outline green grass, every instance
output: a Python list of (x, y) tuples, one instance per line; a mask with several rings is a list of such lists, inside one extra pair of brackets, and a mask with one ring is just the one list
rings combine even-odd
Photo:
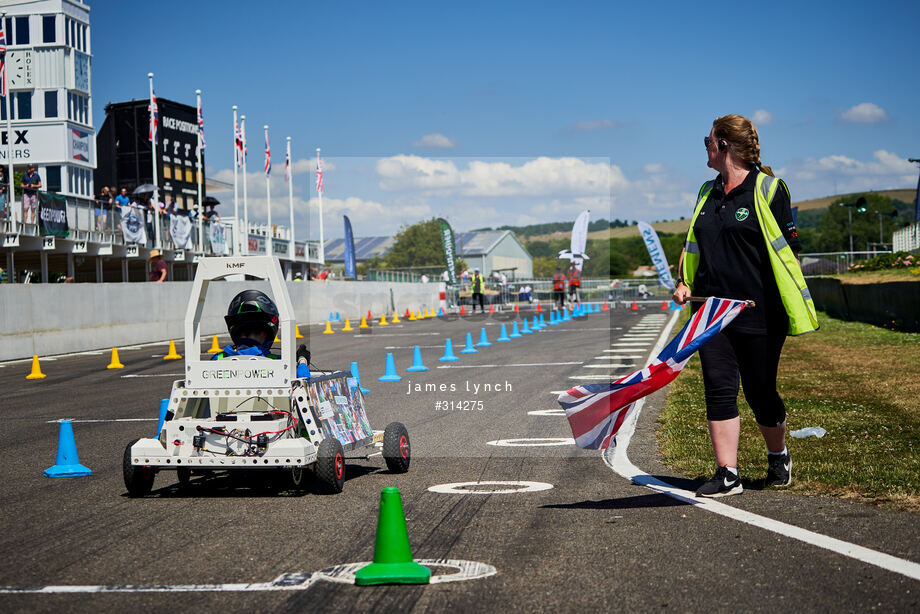
[[(803, 493), (856, 497), (920, 512), (920, 334), (896, 332), (861, 323), (840, 321), (819, 313), (821, 329), (815, 333), (787, 339), (781, 360), (778, 387), (787, 407), (787, 423), (789, 431), (817, 425), (829, 431), (823, 438), (786, 439), (794, 462), (792, 490)], [(706, 424), (702, 377), (698, 357), (694, 357), (671, 387), (666, 405), (659, 419), (658, 438), (667, 467), (691, 477), (710, 477), (715, 467)], [(765, 447), (751, 411), (741, 395), (738, 402), (743, 422), (738, 461), (742, 477), (755, 481), (764, 477), (766, 469)]]

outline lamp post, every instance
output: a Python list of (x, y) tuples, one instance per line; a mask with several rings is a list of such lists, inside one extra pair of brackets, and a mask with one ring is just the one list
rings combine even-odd
[[(920, 222), (920, 178), (918, 178), (918, 187), (917, 196), (915, 202), (915, 222)], [(920, 163), (920, 159), (912, 158), (907, 160), (912, 163)]]
[(840, 206), (847, 207), (848, 211), (849, 244), (850, 252), (854, 252), (852, 225), (852, 211), (855, 207), (858, 213), (862, 213), (866, 212), (866, 201), (864, 197), (859, 197), (855, 203), (840, 203)]

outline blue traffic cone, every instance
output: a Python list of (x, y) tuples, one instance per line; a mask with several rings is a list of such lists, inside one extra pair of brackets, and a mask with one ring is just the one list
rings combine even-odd
[(545, 328), (547, 325), (544, 314), (541, 312), (539, 316), (539, 320), (540, 326), (541, 328)]
[(445, 341), (445, 351), (443, 356), (438, 361), (457, 361), (460, 359), (454, 353), (451, 339), (447, 338)]
[(78, 455), (74, 437), (72, 424), (70, 420), (64, 420), (60, 421), (59, 438), (55, 465), (43, 471), (45, 477), (75, 477), (92, 475), (92, 471), (79, 463)]
[(439, 308), (438, 317), (441, 317), (445, 315), (443, 309), (444, 308)]
[(467, 333), (466, 338), (466, 343), (465, 348), (460, 352), (464, 354), (477, 353), (479, 352), (473, 346), (471, 333)]
[(158, 438), (162, 429), (167, 413), (168, 409), (169, 399), (165, 398), (160, 400), (158, 419), (158, 423), (156, 431), (153, 438)]
[(474, 346), (479, 347), (490, 347), (492, 344), (488, 341), (486, 332), (485, 327), (481, 328), (480, 341)]
[(534, 314), (531, 325), (531, 330), (534, 331), (538, 331), (542, 329), (544, 327), (540, 324), (539, 320), (539, 316), (535, 315)]
[(330, 312), (329, 316), (328, 321), (335, 321), (334, 312)]
[(352, 361), (350, 367), (350, 371), (357, 381), (358, 387), (361, 390), (362, 394), (368, 394), (370, 391), (362, 386), (359, 372), (357, 362)]
[(336, 321), (340, 321), (340, 314), (341, 313), (337, 312), (335, 314), (335, 319)]
[(385, 373), (382, 377), (378, 378), (378, 381), (385, 382), (390, 382), (401, 381), (402, 378), (396, 373), (395, 362), (392, 353), (387, 353), (386, 356)]
[(571, 318), (570, 313), (568, 309), (563, 309), (563, 314), (562, 321), (565, 322), (571, 321)]
[(523, 334), (530, 334), (533, 332), (529, 327), (527, 318), (525, 317), (523, 320), (523, 325), (520, 332)]
[(496, 340), (496, 342), (507, 342), (511, 339), (508, 337), (505, 324), (501, 324), (500, 336)]
[(408, 369), (407, 367), (407, 372), (415, 372), (428, 371), (428, 367), (423, 364), (419, 345), (415, 345), (413, 353), (413, 363)]
[[(512, 331), (510, 335), (508, 336), (511, 338), (517, 338), (522, 336), (520, 332), (519, 331), (518, 325), (516, 321), (513, 321), (512, 326)], [(525, 321), (526, 323), (526, 318)]]

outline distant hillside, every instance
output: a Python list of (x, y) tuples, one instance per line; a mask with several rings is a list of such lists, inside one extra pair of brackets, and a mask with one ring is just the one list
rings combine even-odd
[[(800, 212), (825, 209), (833, 203), (840, 201), (855, 201), (858, 195), (870, 193), (881, 195), (895, 200), (909, 203), (914, 202), (917, 193), (916, 189), (892, 189), (867, 192), (859, 192), (825, 197), (796, 202), (791, 205), (798, 208)], [(637, 225), (629, 225), (621, 224), (616, 227), (596, 229), (589, 226), (588, 239), (621, 238), (639, 236)], [(555, 223), (557, 227), (540, 234), (525, 235), (525, 241), (548, 241), (570, 237), (572, 221)], [(658, 233), (671, 233), (686, 234), (690, 221), (689, 217), (682, 220), (676, 220), (651, 223)], [(534, 226), (550, 226), (547, 224)]]
[[(555, 234), (567, 234), (571, 232), (575, 220), (563, 222), (553, 222), (521, 226), (514, 226), (506, 225), (495, 228), (486, 227), (474, 229), (473, 232), (495, 230), (510, 230), (516, 234), (519, 238), (526, 240), (533, 240), (534, 236), (539, 236)], [(593, 221), (589, 221), (588, 231), (603, 231), (612, 228), (628, 227), (629, 222), (625, 220), (614, 220), (610, 222), (603, 218)]]

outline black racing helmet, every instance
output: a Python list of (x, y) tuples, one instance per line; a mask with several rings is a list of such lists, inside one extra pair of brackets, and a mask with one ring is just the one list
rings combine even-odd
[(236, 295), (231, 301), (225, 319), (229, 332), (234, 344), (238, 343), (242, 332), (253, 329), (266, 331), (269, 344), (274, 340), (278, 332), (279, 318), (279, 313), (275, 304), (266, 294), (257, 290), (246, 290)]

